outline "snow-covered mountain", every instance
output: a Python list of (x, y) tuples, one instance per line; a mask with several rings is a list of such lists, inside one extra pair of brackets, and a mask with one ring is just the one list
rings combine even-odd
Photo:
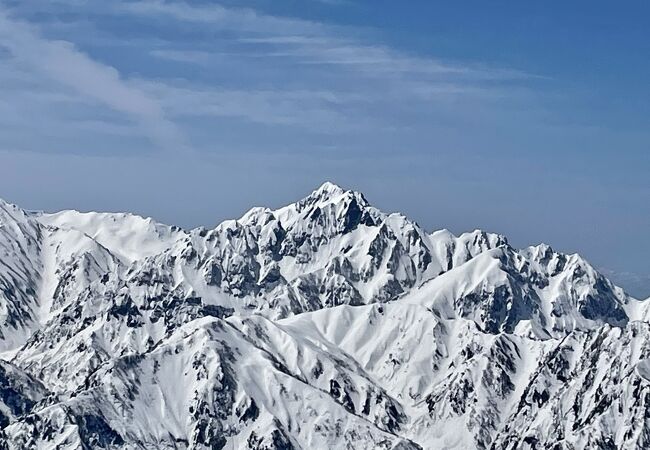
[(579, 256), (559, 253), (545, 245), (515, 250), (503, 236), (476, 231), (458, 237), (445, 230), (429, 233), (401, 214), (386, 214), (370, 205), (363, 195), (326, 183), (303, 200), (280, 209), (254, 208), (238, 220), (226, 221), (212, 229), (183, 230), (134, 215), (65, 211), (53, 214), (28, 212), (0, 200), (0, 448), (75, 449), (100, 448), (149, 449), (534, 449), (650, 449), (650, 303), (629, 297)]

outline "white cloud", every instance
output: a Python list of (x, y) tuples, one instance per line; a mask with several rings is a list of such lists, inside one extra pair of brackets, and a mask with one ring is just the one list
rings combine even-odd
[(4, 48), (11, 56), (11, 62), (25, 68), (77, 93), (81, 96), (95, 101), (117, 112), (125, 114), (132, 120), (136, 121), (145, 133), (158, 144), (166, 147), (172, 145), (176, 147), (181, 146), (182, 141), (180, 132), (174, 124), (166, 118), (163, 110), (157, 101), (122, 78), (115, 68), (94, 60), (76, 48), (74, 44), (59, 40), (49, 40), (42, 37), (34, 27), (21, 21), (12, 19), (6, 12), (0, 10), (0, 48)]

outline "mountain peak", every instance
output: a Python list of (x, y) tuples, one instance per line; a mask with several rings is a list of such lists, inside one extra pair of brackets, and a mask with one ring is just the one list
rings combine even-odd
[(329, 181), (325, 181), (321, 186), (317, 188), (314, 192), (323, 193), (340, 194), (346, 191), (344, 189), (338, 185)]
[(322, 202), (327, 203), (333, 202), (338, 203), (339, 201), (352, 198), (361, 206), (370, 206), (364, 195), (360, 192), (343, 188), (338, 185), (328, 181), (325, 181), (320, 187), (315, 190), (308, 196), (299, 203), (313, 204), (322, 203)]
[(321, 200), (329, 200), (335, 197), (340, 196), (347, 192), (347, 190), (331, 182), (326, 181), (319, 187), (312, 192), (307, 198), (317, 198)]
[[(640, 349), (648, 348), (650, 306), (631, 300), (578, 257), (554, 252), (545, 245), (521, 251), (507, 245), (506, 237), (478, 230), (457, 237), (445, 230), (428, 234), (400, 213), (385, 214), (367, 203), (362, 194), (327, 182), (300, 201), (278, 209), (253, 208), (240, 220), (225, 221), (212, 230), (183, 231), (128, 214), (64, 212), (20, 215), (22, 210), (0, 201), (0, 351), (13, 362), (0, 362), (0, 435), (8, 448), (50, 448), (52, 442), (69, 442), (83, 448), (228, 448), (245, 441), (248, 448), (385, 448), (411, 450), (426, 448), (522, 448), (546, 438), (537, 448), (554, 448), (568, 436), (575, 448), (641, 448), (645, 431), (650, 360)], [(552, 434), (568, 415), (568, 426)], [(623, 430), (611, 441), (613, 427)], [(549, 417), (548, 423), (538, 424), (537, 417)]]

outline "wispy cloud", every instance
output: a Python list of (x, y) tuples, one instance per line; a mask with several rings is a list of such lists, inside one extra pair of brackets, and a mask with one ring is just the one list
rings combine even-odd
[(268, 125), (295, 126), (318, 132), (342, 132), (366, 126), (367, 122), (361, 117), (352, 117), (346, 109), (353, 104), (364, 100), (353, 94), (344, 96), (334, 92), (319, 90), (228, 90), (188, 84), (182, 85), (172, 85), (159, 82), (142, 83), (142, 88), (160, 100), (170, 116), (178, 118), (211, 118), (228, 117), (240, 119), (252, 123)]
[(343, 27), (295, 18), (282, 17), (261, 13), (253, 9), (228, 7), (213, 3), (205, 4), (191, 4), (183, 1), (138, 0), (131, 2), (114, 4), (120, 11), (143, 16), (151, 19), (157, 16), (183, 22), (189, 22), (207, 25), (215, 29), (237, 31), (239, 35), (238, 42), (268, 46), (259, 50), (268, 56), (301, 58), (304, 64), (323, 64), (355, 66), (359, 69), (379, 73), (423, 73), (433, 75), (461, 75), (477, 79), (506, 80), (539, 77), (522, 71), (506, 68), (493, 68), (467, 64), (452, 64), (429, 57), (420, 57), (401, 52), (384, 45), (367, 44), (354, 36), (355, 30), (349, 27)]
[[(128, 55), (132, 66), (127, 77), (116, 68), (92, 58), (70, 42), (47, 39), (34, 26), (6, 15), (0, 16), (4, 45), (16, 60), (54, 81), (129, 117), (155, 141), (168, 147), (183, 146), (182, 134), (194, 141), (197, 133), (205, 140), (207, 122), (216, 135), (224, 118), (251, 124), (283, 127), (289, 143), (299, 133), (314, 132), (341, 135), (357, 130), (366, 134), (368, 143), (380, 134), (409, 128), (413, 132), (428, 121), (475, 115), (519, 96), (514, 86), (527, 82), (532, 76), (515, 70), (444, 61), (433, 57), (413, 54), (373, 40), (369, 31), (296, 18), (272, 15), (251, 8), (226, 6), (216, 3), (156, 0), (142, 0), (109, 2), (60, 0), (54, 5), (48, 5), (50, 23), (30, 7), (19, 4), (14, 8), (27, 17), (39, 17), (40, 28), (54, 35), (68, 31), (68, 41), (79, 40)], [(134, 36), (126, 36), (102, 25), (105, 18), (108, 23), (135, 21)], [(93, 34), (93, 22), (102, 29)], [(75, 32), (75, 21), (84, 25)], [(113, 124), (125, 132), (124, 124)], [(97, 129), (98, 120), (90, 122)]]
[(0, 47), (9, 53), (14, 62), (29, 69), (30, 73), (37, 73), (83, 96), (98, 102), (114, 111), (125, 114), (132, 120), (136, 121), (145, 133), (158, 144), (165, 146), (173, 145), (177, 148), (182, 145), (181, 133), (173, 123), (166, 118), (163, 110), (157, 101), (122, 78), (115, 68), (97, 61), (80, 51), (72, 42), (44, 39), (33, 26), (22, 21), (13, 19), (4, 11), (0, 9)]
[(317, 33), (322, 30), (322, 24), (306, 20), (268, 15), (249, 8), (236, 8), (223, 6), (217, 3), (209, 3), (198, 5), (180, 1), (148, 0), (139, 0), (131, 2), (117, 2), (113, 5), (122, 11), (142, 15), (149, 18), (160, 16), (189, 22), (214, 24), (224, 29), (261, 33), (279, 33), (290, 30), (302, 33)]
[[(428, 57), (420, 57), (401, 52), (384, 45), (368, 45), (353, 39), (343, 39), (337, 37), (283, 35), (277, 36), (242, 38), (241, 42), (267, 46), (267, 56), (299, 58), (302, 64), (319, 64), (345, 67), (357, 70), (373, 76), (397, 75), (401, 76), (412, 75), (436, 77), (453, 77), (457, 81), (473, 82), (484, 81), (507, 81), (522, 80), (542, 77), (514, 69), (487, 67), (474, 64), (455, 64)], [(432, 83), (437, 79), (431, 78)]]

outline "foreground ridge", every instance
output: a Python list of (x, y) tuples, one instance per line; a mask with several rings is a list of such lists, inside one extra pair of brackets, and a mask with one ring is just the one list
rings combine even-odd
[(226, 221), (211, 229), (185, 230), (131, 214), (66, 211), (55, 213), (29, 212), (0, 200), (0, 431), (0, 448), (310, 449), (314, 448), (393, 449), (443, 448), (518, 449), (648, 448), (650, 442), (650, 340), (648, 302), (631, 298), (578, 255), (565, 255), (544, 244), (515, 250), (503, 236), (478, 230), (457, 236), (444, 229), (430, 234), (401, 214), (387, 214), (372, 206), (362, 194), (327, 182), (302, 200), (279, 209), (253, 208), (240, 219)]

